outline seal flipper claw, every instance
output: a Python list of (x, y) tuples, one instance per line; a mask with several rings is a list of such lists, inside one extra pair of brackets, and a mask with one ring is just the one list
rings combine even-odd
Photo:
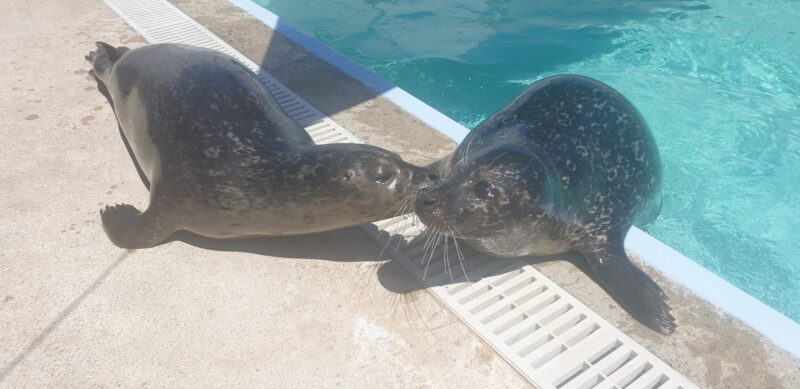
[(119, 204), (112, 206), (107, 206), (100, 211), (102, 223), (105, 231), (110, 240), (117, 246), (122, 248), (135, 249), (152, 247), (167, 239), (173, 231), (156, 222), (156, 216), (153, 211), (149, 209), (143, 213), (139, 211), (131, 205), (125, 204)]
[(626, 311), (640, 322), (653, 330), (665, 335), (671, 334), (676, 329), (675, 318), (671, 315), (667, 297), (659, 286), (646, 274), (629, 260), (622, 248), (613, 250), (603, 250), (595, 252), (582, 252), (597, 279), (601, 285)]

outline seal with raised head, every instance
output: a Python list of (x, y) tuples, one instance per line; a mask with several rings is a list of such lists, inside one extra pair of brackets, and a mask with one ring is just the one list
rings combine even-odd
[(185, 230), (213, 238), (292, 235), (326, 231), (360, 224), (380, 219), (401, 202), (435, 179), (432, 170), (411, 165), (392, 152), (374, 146), (359, 144), (337, 144), (315, 145), (309, 135), (285, 113), (253, 72), (231, 57), (217, 51), (177, 44), (154, 44), (131, 50), (98, 42), (98, 49), (87, 56), (99, 89), (113, 106), (123, 139), (143, 181), (150, 191), (149, 207), (143, 212), (126, 204), (107, 207), (100, 212), (104, 228), (112, 243), (125, 248), (151, 247), (165, 241), (174, 231)]
[(629, 260), (624, 249), (624, 238), (633, 223), (646, 223), (657, 217), (661, 204), (661, 171), (659, 154), (651, 132), (636, 108), (618, 92), (597, 80), (579, 76), (565, 75), (543, 79), (533, 84), (502, 109), (475, 128), (452, 154), (438, 162), (440, 181), (421, 191), (415, 203), (415, 211), (421, 220), (434, 231), (445, 231), (479, 251), (502, 257), (541, 256), (573, 251), (582, 253), (597, 280), (622, 307), (639, 321), (652, 329), (665, 334), (671, 333), (676, 326), (664, 293), (656, 283)]

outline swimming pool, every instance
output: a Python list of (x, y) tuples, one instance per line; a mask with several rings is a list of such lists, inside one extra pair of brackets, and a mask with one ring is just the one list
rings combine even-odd
[(322, 2), (311, 0), (259, 0), (260, 4), (300, 29), (389, 80), (468, 127), (474, 127), (531, 82), (556, 73), (579, 73), (600, 79), (621, 91), (639, 108), (653, 130), (661, 151), (665, 173), (665, 204), (660, 217), (647, 231), (796, 321), (800, 319), (800, 83), (800, 1), (626, 1), (623, 6), (611, 1), (439, 0), (393, 2), (376, 0), (341, 0)]

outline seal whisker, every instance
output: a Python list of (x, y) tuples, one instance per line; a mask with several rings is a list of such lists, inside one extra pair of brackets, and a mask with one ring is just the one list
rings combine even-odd
[(448, 250), (449, 240), (448, 236), (445, 234), (443, 234), (443, 260), (444, 264), (443, 265), (445, 273), (450, 275), (452, 282), (452, 272), (450, 271), (449, 264), (449, 254)]
[(457, 257), (459, 260), (460, 266), (464, 275), (466, 281), (468, 282), (470, 281), (466, 273), (465, 266), (464, 267), (465, 258), (460, 248), (458, 243), (458, 239), (455, 235), (454, 227), (448, 226), (452, 234), (454, 235), (453, 240), (456, 251)]
[[(383, 220), (395, 218), (402, 214), (403, 208), (407, 202), (411, 202), (412, 198), (415, 198), (416, 194), (412, 193), (404, 197), (396, 203), (383, 214), (378, 220)], [(379, 230), (378, 235), (377, 233), (376, 238), (380, 238), (384, 233), (388, 234), (387, 230)], [(389, 215), (392, 214), (393, 216), (387, 218), (387, 215)]]
[(362, 296), (365, 295), (368, 286), (373, 286), (377, 278), (375, 277), (366, 277), (377, 273), (378, 268), (383, 265), (383, 262), (376, 263), (370, 264), (364, 268), (360, 268), (366, 271), (362, 271), (360, 276), (359, 276), (357, 284), (361, 284), (360, 290), (357, 294)]
[(423, 280), (427, 279), (426, 278), (427, 272), (430, 264), (440, 241), (441, 241), (442, 234), (438, 233), (437, 234), (429, 256), (428, 257), (427, 261), (423, 275)]
[[(383, 246), (378, 255), (377, 260), (378, 261), (382, 261), (383, 255), (391, 242), (394, 236), (389, 236)], [(388, 236), (388, 231), (387, 234)]]
[(425, 242), (423, 246), (423, 258), (427, 252), (428, 247), (431, 243), (431, 240), (434, 234), (434, 229), (435, 231), (436, 227), (434, 224), (433, 226), (429, 226), (425, 231)]
[(411, 197), (409, 195), (409, 200), (405, 206), (406, 210), (405, 217), (403, 221), (402, 220), (403, 225), (401, 229), (396, 233), (400, 236), (395, 246), (395, 251), (398, 251), (402, 243), (405, 242), (406, 237), (405, 234), (409, 227), (409, 220), (412, 220), (411, 224), (413, 225), (413, 219), (417, 216), (410, 212), (413, 207), (413, 202)]
[(405, 234), (409, 227), (408, 226), (408, 222), (411, 217), (406, 217), (403, 222), (403, 226), (401, 230), (399, 231), (398, 235), (400, 236), (395, 247), (395, 251), (398, 251), (402, 243), (405, 242), (406, 237)]
[(434, 241), (437, 236), (438, 230), (441, 228), (437, 225), (434, 225), (431, 229), (427, 230), (427, 239), (425, 244), (423, 247), (423, 253), (422, 260), (420, 264), (424, 263), (425, 258), (427, 255)]
[(508, 154), (510, 153), (506, 151), (497, 156), (492, 162), (488, 164), (487, 170), (492, 168), (492, 167), (499, 159)]
[(476, 137), (472, 137), (468, 142), (466, 146), (464, 158), (460, 161), (458, 162), (461, 163), (467, 164), (469, 159), (469, 157), (470, 147), (475, 138)]
[(404, 215), (403, 224), (402, 228), (399, 230), (398, 234), (405, 236), (404, 235), (408, 228), (408, 224), (409, 218), (412, 218), (411, 211), (413, 207), (413, 201), (410, 195), (407, 199), (406, 203), (401, 210), (403, 215)]
[[(392, 218), (395, 218), (402, 214), (407, 213), (408, 209), (414, 205), (412, 201), (415, 197), (415, 194), (410, 194), (398, 202), (393, 208), (395, 208), (399, 205), (400, 206)], [(398, 241), (395, 250), (399, 249), (400, 244), (403, 240), (403, 234), (406, 229), (407, 217), (401, 222), (405, 224), (403, 228), (399, 233), (388, 237), (386, 242), (379, 253), (378, 260), (382, 260), (383, 255), (394, 237), (399, 235)], [(389, 232), (385, 230), (380, 230), (377, 236), (379, 238), (384, 232), (389, 236)]]
[[(415, 194), (411, 194), (404, 197), (396, 204), (389, 210), (392, 211), (397, 208), (392, 218), (400, 216), (406, 213), (404, 210), (408, 207), (405, 207), (416, 197)], [(387, 214), (389, 213), (387, 210)]]

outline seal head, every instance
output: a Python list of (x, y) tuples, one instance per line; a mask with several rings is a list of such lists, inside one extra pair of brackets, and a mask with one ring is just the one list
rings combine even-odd
[(562, 207), (563, 190), (548, 163), (531, 150), (519, 144), (507, 143), (487, 147), (456, 166), (439, 181), (418, 195), (416, 213), (427, 226), (452, 227), (460, 239), (467, 240), (472, 247), (488, 254), (505, 257), (515, 257), (527, 255), (545, 255), (563, 252), (567, 248), (560, 240), (553, 240), (543, 223), (549, 223), (556, 211)]

